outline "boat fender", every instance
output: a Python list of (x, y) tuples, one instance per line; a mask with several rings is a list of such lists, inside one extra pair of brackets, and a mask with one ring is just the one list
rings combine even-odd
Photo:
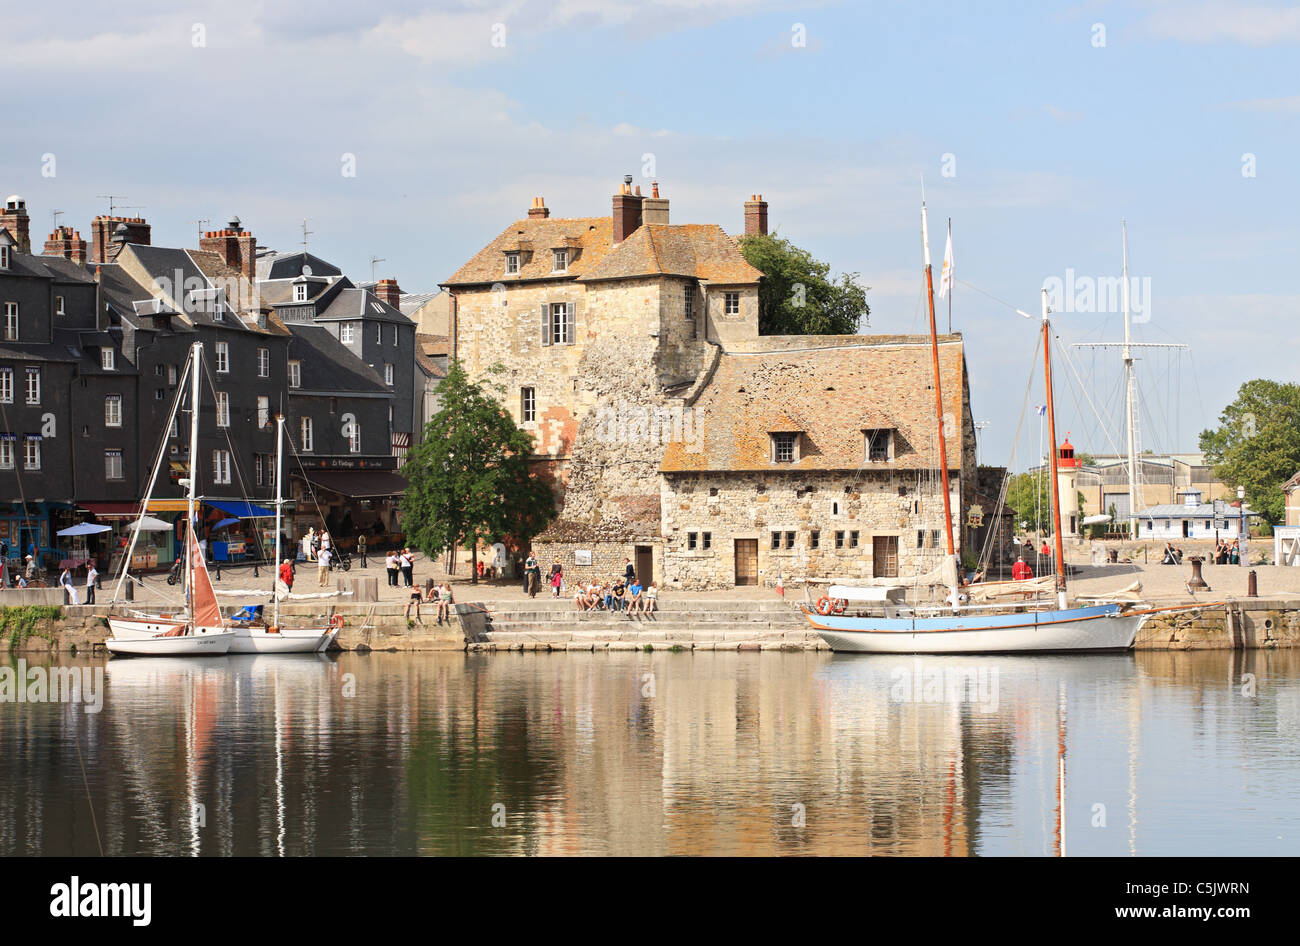
[(330, 626), (337, 629), (342, 629), (344, 625), (344, 617), (340, 614), (336, 614), (331, 617)]
[(268, 634), (279, 634), (280, 630), (279, 626), (275, 625), (267, 627), (266, 632)]

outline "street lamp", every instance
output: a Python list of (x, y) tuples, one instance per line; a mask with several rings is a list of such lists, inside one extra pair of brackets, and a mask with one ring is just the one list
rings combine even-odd
[(1247, 535), (1245, 530), (1244, 513), (1245, 502), (1244, 504), (1245, 490), (1244, 486), (1240, 485), (1236, 489), (1239, 506), (1239, 536), (1238, 540), (1239, 548), (1239, 563), (1242, 567), (1246, 567), (1248, 563)]

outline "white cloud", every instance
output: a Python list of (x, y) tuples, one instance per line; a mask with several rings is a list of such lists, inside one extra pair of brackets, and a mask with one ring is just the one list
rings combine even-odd
[(1203, 0), (1197, 3), (1172, 2), (1161, 4), (1160, 8), (1145, 18), (1143, 28), (1153, 35), (1195, 44), (1210, 44), (1231, 42), (1254, 46), (1285, 44), (1300, 42), (1300, 7), (1239, 3), (1228, 0)]

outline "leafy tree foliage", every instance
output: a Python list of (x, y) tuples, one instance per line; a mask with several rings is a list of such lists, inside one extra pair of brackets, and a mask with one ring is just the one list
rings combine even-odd
[[(1025, 472), (1012, 477), (1007, 487), (1006, 505), (1016, 511), (1015, 524), (1018, 530), (1022, 522), (1027, 523), (1027, 531), (1050, 535), (1053, 529), (1050, 484), (1050, 469), (1045, 469), (1041, 472)], [(1081, 519), (1083, 507), (1083, 493), (1078, 493), (1078, 510)], [(1062, 525), (1068, 529), (1068, 521)]]
[(869, 311), (864, 289), (855, 282), (858, 274), (842, 274), (836, 279), (831, 278), (829, 265), (775, 234), (743, 236), (738, 243), (746, 261), (765, 274), (759, 289), (759, 334), (855, 334), (868, 323)]
[(533, 448), (533, 436), (517, 427), (502, 403), (494, 396), (495, 387), (470, 380), (459, 362), (452, 362), (446, 378), (437, 387), (442, 409), (427, 423), (423, 442), (411, 450), (402, 471), (410, 481), (400, 504), (410, 546), (433, 557), (452, 547), (470, 545), (472, 551), (472, 579), (477, 582), (477, 544), (511, 538), (524, 545), (546, 527), (555, 514), (551, 483), (530, 473), (529, 458)]
[(1286, 500), (1280, 486), (1300, 469), (1300, 385), (1257, 379), (1242, 383), (1235, 400), (1224, 408), (1217, 428), (1204, 430), (1200, 435), (1199, 444), (1216, 477), (1228, 485), (1246, 487), (1246, 504), (1272, 524), (1283, 520)]

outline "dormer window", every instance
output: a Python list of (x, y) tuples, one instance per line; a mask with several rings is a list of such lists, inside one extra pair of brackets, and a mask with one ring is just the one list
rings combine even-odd
[(781, 463), (792, 463), (798, 459), (798, 434), (790, 432), (771, 433), (771, 456), (772, 462)]
[(509, 252), (505, 254), (505, 273), (508, 275), (516, 275), (519, 273), (520, 259), (520, 254), (517, 252)]
[(101, 363), (103, 370), (110, 371), (115, 369), (115, 352), (113, 348), (105, 346), (101, 348)]
[(566, 273), (568, 260), (568, 248), (557, 248), (553, 250), (553, 273)]
[(10, 252), (7, 244), (0, 243), (0, 269), (7, 270), (9, 269)]
[(868, 462), (887, 462), (893, 459), (893, 431), (889, 429), (865, 429), (864, 434), (864, 459)]
[(305, 283), (302, 283), (294, 285), (294, 302), (303, 302), (307, 301), (307, 286)]

